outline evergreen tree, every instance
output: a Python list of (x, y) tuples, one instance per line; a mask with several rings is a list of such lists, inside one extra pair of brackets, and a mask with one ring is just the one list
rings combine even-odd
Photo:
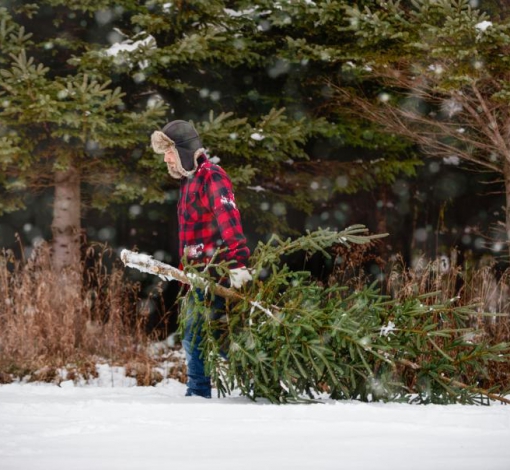
[[(331, 90), (323, 78), (351, 74), (346, 58), (352, 45), (351, 35), (337, 27), (343, 13), (340, 4), (328, 2), (213, 1), (195, 0), (169, 3), (162, 0), (135, 2), (45, 0), (37, 5), (12, 0), (5, 11), (1, 61), (6, 85), (1, 118), (9, 138), (4, 143), (6, 171), (3, 184), (7, 191), (2, 196), (2, 212), (22, 208), (22, 196), (27, 189), (55, 183), (55, 175), (32, 164), (37, 160), (50, 168), (59, 153), (79, 167), (59, 176), (58, 188), (68, 179), (71, 199), (85, 201), (87, 206), (106, 208), (109, 203), (123, 200), (164, 201), (170, 184), (160, 158), (147, 149), (148, 137), (153, 129), (176, 117), (193, 120), (213, 155), (219, 157), (233, 179), (241, 210), (264, 232), (285, 229), (285, 214), (289, 207), (309, 213), (337, 193), (350, 193), (392, 182), (398, 174), (412, 175), (419, 162), (399, 139), (373, 131), (373, 126), (349, 118), (327, 105)], [(18, 67), (10, 55), (14, 51), (19, 62), (23, 50), (38, 72), (32, 77), (38, 91), (48, 90), (39, 101), (46, 111), (26, 106), (35, 99), (10, 71)], [(55, 214), (54, 232), (64, 234), (64, 242), (56, 242), (54, 246), (71, 245), (76, 255), (79, 216), (76, 208), (63, 214), (76, 214), (72, 221)], [(26, 157), (22, 157), (15, 140), (25, 141), (28, 134), (42, 139), (40, 145), (52, 153), (49, 158), (25, 148)], [(29, 158), (28, 170), (19, 171), (21, 159)], [(8, 94), (16, 93), (15, 84), (25, 93), (10, 99)], [(20, 115), (35, 128), (20, 125)], [(43, 130), (51, 135), (50, 141), (43, 137)]]
[(508, 144), (508, 131), (510, 119), (508, 103), (508, 58), (506, 52), (510, 38), (510, 23), (505, 9), (495, 10), (494, 3), (487, 5), (494, 16), (472, 6), (469, 0), (445, 1), (415, 0), (409, 4), (393, 1), (377, 1), (345, 6), (346, 17), (344, 28), (356, 36), (356, 45), (352, 48), (353, 73), (358, 79), (353, 83), (337, 82), (333, 100), (343, 109), (348, 108), (355, 114), (375, 123), (393, 135), (399, 135), (418, 145), (426, 155), (453, 163), (457, 162), (480, 173), (491, 173), (501, 176), (497, 183), (505, 194), (505, 241), (510, 240), (510, 156)]
[[(81, 55), (86, 51), (87, 30), (82, 27), (73, 31), (69, 23), (80, 25), (91, 15), (85, 12), (96, 8), (97, 2), (80, 2), (83, 14), (76, 13), (72, 8), (63, 8), (53, 1), (41, 2), (37, 5), (14, 1), (9, 3), (9, 8), (0, 8), (0, 135), (1, 145), (0, 164), (2, 168), (0, 183), (4, 189), (0, 203), (1, 213), (23, 208), (23, 199), (27, 192), (46, 187), (54, 187), (54, 196), (52, 230), (53, 234), (54, 264), (56, 268), (75, 266), (80, 258), (80, 229), (83, 197), (81, 189), (86, 189), (94, 205), (104, 205), (114, 200), (141, 194), (146, 201), (154, 197), (141, 176), (132, 174), (139, 158), (147, 151), (147, 134), (160, 123), (165, 107), (158, 103), (135, 110), (125, 108), (123, 91), (105, 78), (98, 78), (77, 66)], [(131, 178), (131, 184), (126, 183), (126, 177)], [(74, 65), (68, 60), (74, 56)]]
[[(81, 59), (81, 66), (128, 85), (129, 94), (142, 94), (150, 99), (161, 99), (170, 106), (169, 120), (175, 117), (193, 120), (211, 151), (211, 156), (218, 156), (232, 177), (240, 205), (247, 217), (258, 220), (262, 231), (281, 229), (287, 205), (306, 212), (338, 192), (352, 193), (362, 189), (370, 189), (382, 182), (390, 182), (399, 174), (413, 174), (418, 161), (399, 140), (380, 133), (375, 137), (370, 125), (361, 125), (359, 120), (348, 120), (326, 107), (329, 90), (323, 77), (336, 75), (345, 61), (345, 47), (349, 48), (349, 35), (336, 28), (343, 11), (330, 2), (285, 1), (276, 3), (265, 0), (247, 1), (213, 1), (194, 0), (169, 3), (161, 0), (147, 3), (137, 9), (125, 10), (122, 16), (112, 14), (108, 27), (120, 34), (116, 55), (105, 53), (105, 48), (93, 49)], [(370, 150), (370, 161), (361, 161), (344, 155), (352, 148)], [(134, 48), (137, 42), (151, 40), (152, 48)], [(315, 179), (324, 181), (319, 190), (309, 190)], [(154, 159), (151, 163), (157, 175), (160, 162)], [(384, 150), (386, 158), (379, 158)]]

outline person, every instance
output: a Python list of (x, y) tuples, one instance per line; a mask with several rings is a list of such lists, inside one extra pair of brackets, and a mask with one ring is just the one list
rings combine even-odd
[[(199, 134), (188, 121), (176, 120), (165, 125), (161, 131), (156, 131), (152, 134), (151, 141), (155, 153), (164, 154), (164, 161), (171, 177), (180, 180), (180, 189), (177, 209), (179, 240), (179, 255), (192, 263), (208, 263), (214, 255), (215, 262), (224, 261), (229, 262), (230, 278), (230, 286), (238, 288), (251, 279), (250, 273), (246, 267), (250, 252), (243, 232), (240, 213), (237, 207), (231, 181), (226, 172), (219, 166), (209, 160), (203, 147)], [(193, 315), (195, 297), (191, 295), (185, 314), (185, 326), (183, 338), (183, 346), (185, 350), (188, 375), (186, 396), (211, 397), (211, 378), (206, 375), (200, 345), (202, 341), (201, 326), (203, 319)], [(209, 306), (209, 319), (216, 320), (223, 314), (225, 300), (217, 295)], [(205, 296), (203, 291), (197, 290), (197, 298), (203, 302)]]

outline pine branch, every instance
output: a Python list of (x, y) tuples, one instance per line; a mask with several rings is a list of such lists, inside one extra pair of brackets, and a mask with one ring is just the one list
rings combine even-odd
[(299, 251), (304, 251), (308, 253), (316, 252), (320, 252), (328, 258), (330, 257), (326, 250), (335, 244), (342, 244), (348, 247), (352, 244), (367, 244), (374, 240), (388, 236), (388, 233), (367, 235), (368, 230), (364, 225), (358, 224), (349, 227), (339, 232), (330, 230), (329, 228), (316, 230), (312, 232), (308, 231), (307, 234), (294, 240), (289, 239), (283, 240), (277, 235), (273, 234), (268, 243), (259, 245), (258, 249), (263, 250), (271, 246), (276, 246), (271, 252), (271, 255), (278, 258), (284, 255), (289, 255)]

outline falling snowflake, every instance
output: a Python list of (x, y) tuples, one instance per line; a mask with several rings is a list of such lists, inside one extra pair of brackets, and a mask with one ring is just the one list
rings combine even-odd
[(263, 140), (265, 137), (265, 136), (257, 132), (253, 133), (252, 133), (250, 137), (254, 140), (259, 141)]
[(221, 196), (221, 203), (224, 205), (233, 207), (234, 209), (237, 208), (236, 205), (235, 201), (231, 198), (227, 198), (226, 196)]
[(381, 327), (380, 332), (380, 336), (387, 336), (394, 330), (396, 325), (391, 320), (390, 322), (389, 320), (388, 325)]
[(483, 32), (493, 25), (493, 23), (489, 21), (483, 21), (475, 25), (475, 29), (476, 29)]
[(196, 258), (200, 257), (202, 253), (204, 248), (204, 244), (200, 244), (194, 245), (190, 245), (185, 248), (185, 252), (187, 256), (188, 257), (193, 259)]

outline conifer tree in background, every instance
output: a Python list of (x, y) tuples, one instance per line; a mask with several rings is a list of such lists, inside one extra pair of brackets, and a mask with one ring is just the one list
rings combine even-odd
[[(510, 41), (510, 20), (508, 9), (500, 2), (474, 2), (467, 0), (445, 1), (414, 0), (411, 4), (389, 1), (364, 2), (360, 5), (346, 5), (344, 28), (354, 34), (356, 42), (352, 49), (353, 74), (358, 78), (355, 82), (338, 81), (333, 100), (338, 106), (375, 123), (390, 133), (402, 136), (418, 145), (425, 155), (460, 164), (479, 173), (493, 173), (497, 184), (506, 197), (505, 207), (504, 236), (499, 238), (510, 248), (510, 118), (508, 65), (508, 45)], [(489, 9), (490, 15), (481, 10), (482, 3)]]
[[(378, 183), (391, 181), (398, 174), (413, 174), (418, 159), (406, 156), (407, 146), (386, 134), (375, 135), (366, 124), (362, 127), (359, 120), (349, 122), (323, 107), (328, 91), (323, 76), (334, 76), (345, 61), (343, 48), (349, 36), (335, 27), (343, 11), (329, 2), (308, 2), (304, 0), (274, 3), (266, 0), (244, 1), (217, 1), (191, 0), (184, 2), (168, 2), (157, 0), (116, 13), (113, 4), (104, 7), (110, 18), (106, 26), (118, 36), (116, 44), (91, 51), (80, 59), (81, 68), (94, 70), (105, 79), (111, 77), (131, 94), (144, 93), (149, 100), (162, 100), (170, 106), (169, 118), (193, 119), (212, 155), (218, 156), (236, 185), (236, 195), (244, 214), (258, 221), (262, 232), (281, 229), (286, 205), (307, 211), (337, 192), (350, 192), (372, 188)], [(372, 163), (345, 157), (346, 147), (373, 151)], [(160, 160), (147, 161), (156, 174), (161, 171)], [(309, 189), (314, 178), (321, 182), (316, 192)], [(276, 206), (279, 210), (259, 210)], [(104, 53), (114, 48), (117, 54)], [(134, 47), (142, 43), (151, 47)], [(379, 158), (384, 150), (386, 159)]]
[[(78, 63), (80, 55), (86, 50), (87, 30), (85, 25), (87, 16), (66, 8), (53, 7), (51, 1), (34, 4), (11, 1), (8, 9), (0, 7), (0, 156), (2, 196), (0, 203), (1, 213), (23, 208), (23, 198), (28, 192), (54, 186), (53, 220), (51, 224), (53, 235), (53, 263), (56, 269), (76, 266), (80, 259), (81, 219), (83, 201), (82, 188), (87, 185), (89, 199), (94, 194), (93, 205), (104, 205), (118, 198), (132, 197), (120, 183), (128, 176), (133, 179), (138, 156), (146, 150), (148, 133), (161, 122), (165, 107), (158, 103), (135, 110), (126, 110), (123, 91), (105, 78), (98, 78), (69, 63), (72, 54)], [(152, 195), (142, 178), (129, 188), (146, 200), (151, 200)], [(81, 2), (83, 8), (94, 8), (96, 2)]]

